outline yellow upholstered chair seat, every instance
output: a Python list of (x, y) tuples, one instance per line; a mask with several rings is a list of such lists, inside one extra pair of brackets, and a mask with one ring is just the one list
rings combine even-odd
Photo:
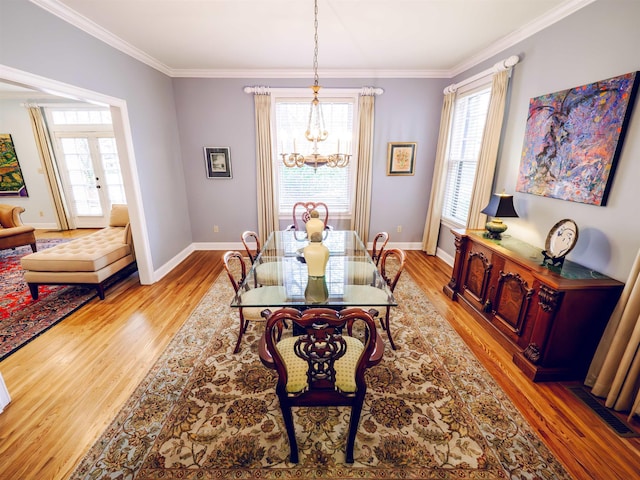
[(265, 321), (261, 314), (263, 310), (268, 309), (273, 310), (277, 308), (276, 306), (287, 300), (286, 292), (283, 286), (264, 286), (246, 291), (242, 295), (243, 303), (248, 305), (255, 304), (265, 305), (269, 304), (275, 306), (242, 307), (243, 316), (245, 320), (258, 321)]
[(268, 262), (260, 263), (255, 266), (255, 276), (258, 284), (265, 285), (283, 285), (282, 261), (269, 261)]
[(386, 311), (389, 297), (385, 291), (373, 286), (365, 285), (346, 285), (344, 293), (344, 300), (350, 304), (359, 306), (367, 311), (374, 309), (382, 316), (386, 315)]
[[(287, 382), (286, 389), (288, 393), (298, 393), (306, 391), (308, 387), (308, 383), (307, 372), (309, 368), (307, 361), (297, 356), (294, 350), (294, 345), (298, 337), (291, 337), (282, 340), (275, 345), (282, 358), (287, 371)], [(356, 391), (355, 373), (358, 361), (364, 349), (362, 342), (355, 338), (347, 336), (343, 336), (347, 346), (346, 352), (342, 357), (335, 361), (334, 367), (336, 372), (336, 387), (341, 391), (347, 393), (351, 393)]]
[(373, 283), (375, 275), (377, 269), (375, 265), (369, 262), (361, 261), (348, 261), (345, 265), (345, 269), (348, 282), (352, 284), (365, 285)]

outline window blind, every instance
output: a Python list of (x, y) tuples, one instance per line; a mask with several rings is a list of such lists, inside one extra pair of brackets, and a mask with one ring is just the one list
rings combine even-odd
[(466, 225), (481, 146), (484, 128), (486, 121), (491, 90), (491, 86), (465, 94), (456, 99), (447, 155), (446, 180), (442, 217), (456, 224)]

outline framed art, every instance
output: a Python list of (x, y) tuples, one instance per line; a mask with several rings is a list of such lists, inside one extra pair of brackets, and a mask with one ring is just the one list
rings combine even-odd
[(230, 147), (204, 147), (205, 161), (206, 166), (207, 178), (232, 178), (230, 154)]
[(598, 206), (605, 206), (638, 89), (638, 71), (570, 89), (535, 97), (530, 100), (516, 191)]
[(0, 134), (0, 196), (6, 196), (27, 197), (28, 195), (24, 179), (17, 156), (11, 134)]
[(417, 143), (403, 143), (389, 142), (388, 147), (387, 176), (402, 175), (414, 175), (415, 163), (415, 159)]

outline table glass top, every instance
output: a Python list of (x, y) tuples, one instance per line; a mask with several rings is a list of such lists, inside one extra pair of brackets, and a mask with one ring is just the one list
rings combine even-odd
[(325, 230), (323, 244), (328, 247), (330, 254), (324, 277), (309, 277), (302, 250), (309, 243), (304, 232), (294, 231), (276, 231), (271, 234), (231, 304), (234, 307), (278, 307), (291, 306), (296, 308), (313, 306), (336, 307), (341, 308), (352, 306), (384, 307), (397, 305), (392, 293), (383, 279), (360, 238), (355, 231)]

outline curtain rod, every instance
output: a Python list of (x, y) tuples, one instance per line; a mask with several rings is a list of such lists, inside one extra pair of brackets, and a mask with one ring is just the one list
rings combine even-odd
[(511, 70), (513, 66), (517, 64), (520, 60), (518, 56), (514, 55), (498, 62), (492, 67), (481, 72), (458, 83), (452, 84), (444, 88), (444, 94), (454, 93), (458, 89), (475, 81), (494, 74), (504, 70)]
[[(258, 86), (245, 86), (243, 90), (248, 94), (254, 93), (255, 94), (267, 94), (272, 91), (276, 92), (281, 91), (291, 91), (297, 89), (301, 89), (306, 87), (280, 87)], [(326, 90), (339, 90), (345, 93), (356, 93), (362, 95), (380, 95), (384, 93), (384, 89), (375, 87), (366, 87), (351, 89), (353, 88), (339, 88), (325, 87)]]

